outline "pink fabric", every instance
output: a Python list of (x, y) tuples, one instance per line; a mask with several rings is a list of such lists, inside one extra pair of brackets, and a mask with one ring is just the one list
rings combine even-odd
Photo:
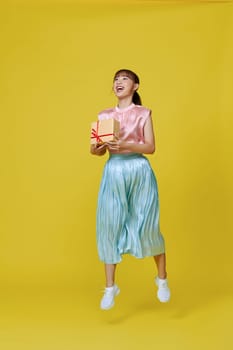
[[(117, 107), (104, 110), (98, 114), (98, 119), (101, 120), (112, 118), (114, 118), (120, 122), (120, 133), (119, 138), (124, 141), (132, 143), (140, 143), (140, 144), (144, 143), (144, 126), (146, 121), (149, 117), (151, 113), (149, 109), (139, 105), (132, 104), (125, 109), (120, 109)], [(110, 153), (129, 153), (130, 151), (125, 150), (123, 151), (115, 151)]]

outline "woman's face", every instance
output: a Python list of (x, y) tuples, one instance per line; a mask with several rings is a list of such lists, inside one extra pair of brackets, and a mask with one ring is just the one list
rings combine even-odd
[(134, 82), (131, 78), (124, 73), (121, 73), (115, 77), (113, 85), (113, 90), (117, 98), (118, 97), (120, 99), (127, 97), (133, 96), (134, 92), (137, 90), (139, 85), (135, 83)]

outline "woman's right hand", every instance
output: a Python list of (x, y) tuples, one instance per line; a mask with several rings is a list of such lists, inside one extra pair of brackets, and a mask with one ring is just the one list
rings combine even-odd
[(101, 156), (105, 154), (106, 153), (107, 145), (108, 144), (103, 143), (105, 144), (95, 144), (91, 145), (91, 147), (90, 152), (95, 155)]

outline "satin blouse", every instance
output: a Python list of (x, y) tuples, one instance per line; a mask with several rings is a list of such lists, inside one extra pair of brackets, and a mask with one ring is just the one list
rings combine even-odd
[[(113, 108), (106, 109), (102, 111), (98, 114), (98, 119), (101, 120), (113, 118), (120, 122), (120, 133), (119, 138), (124, 141), (131, 143), (135, 143), (144, 144), (144, 126), (147, 120), (151, 114), (151, 110), (143, 106), (132, 103), (131, 105), (125, 108), (121, 109), (117, 107)], [(111, 151), (111, 153), (128, 153), (131, 151), (125, 150), (123, 151)]]

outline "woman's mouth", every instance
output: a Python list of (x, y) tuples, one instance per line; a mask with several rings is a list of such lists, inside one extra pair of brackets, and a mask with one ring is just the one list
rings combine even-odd
[(116, 90), (118, 93), (123, 91), (124, 89), (124, 87), (122, 86), (118, 86), (117, 85)]

